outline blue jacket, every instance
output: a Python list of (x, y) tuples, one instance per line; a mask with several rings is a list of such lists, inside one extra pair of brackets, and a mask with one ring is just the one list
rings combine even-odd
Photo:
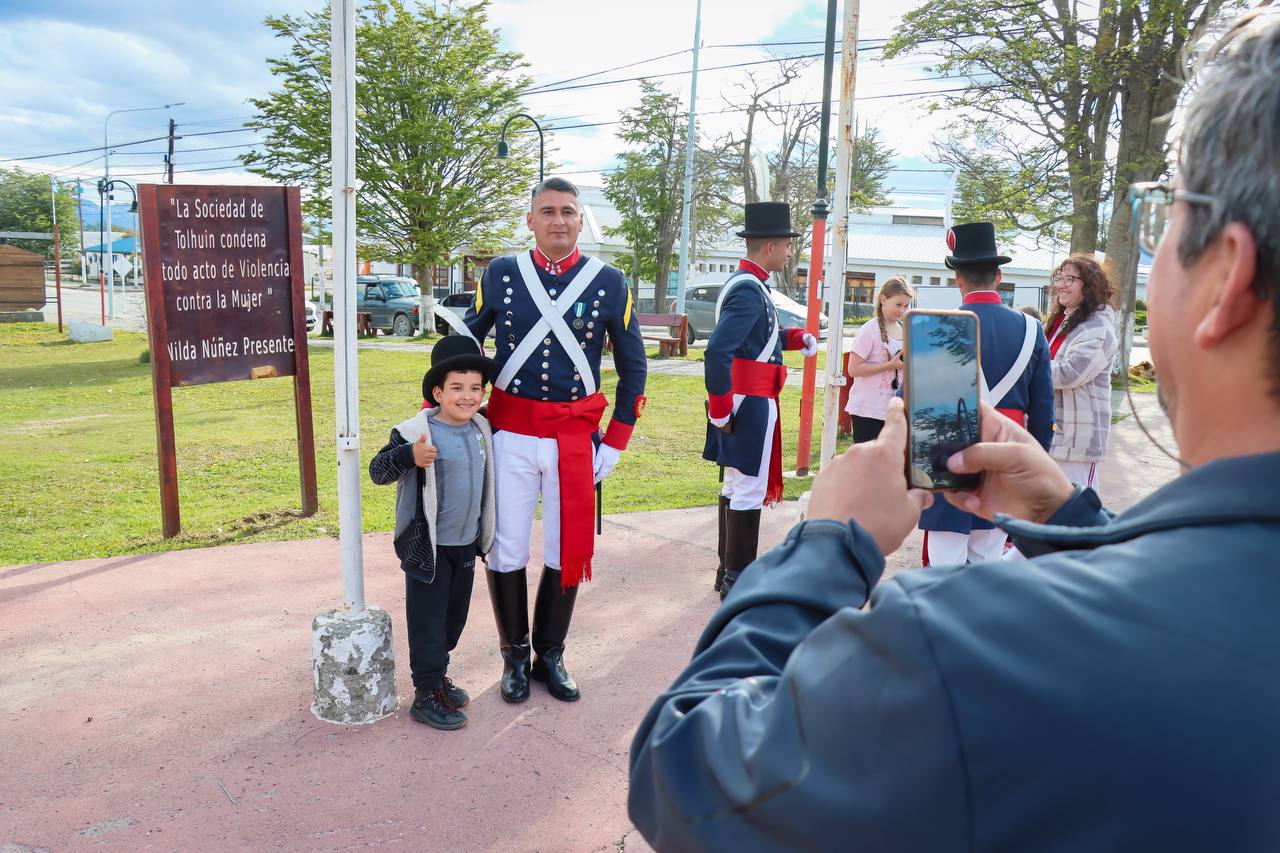
[[(588, 288), (563, 316), (586, 355), (598, 389), (600, 385), (600, 363), (606, 331), (613, 344), (613, 359), (619, 377), (615, 394), (614, 409), (605, 440), (623, 450), (642, 408), (648, 361), (628, 286), (620, 270), (605, 265)], [(495, 329), (495, 376), (502, 371), (508, 357), (542, 315), (523, 284), (515, 256), (493, 258), (485, 272), (472, 305), (463, 320), (476, 338), (483, 341), (491, 328)], [(548, 334), (541, 346), (514, 377), (508, 391), (537, 400), (566, 402), (586, 397), (581, 377), (554, 335)], [(552, 298), (570, 284), (589, 259), (584, 254), (575, 265), (557, 277), (537, 267), (538, 278)]]
[(776, 548), (747, 569), (702, 636), (691, 664), (645, 716), (631, 748), (630, 818), (657, 850), (1065, 851), (1275, 850), (1280, 840), (1280, 633), (1275, 630), (1280, 591), (1280, 503), (1273, 499), (1280, 476), (1280, 453), (1220, 460), (1190, 471), (1114, 519), (1101, 510), (1092, 491), (1079, 492), (1046, 526), (1001, 520), (1031, 560), (901, 572), (876, 588), (885, 562), (874, 541), (855, 523), (803, 522)]
[[(1011, 390), (999, 401), (988, 401), (998, 408), (1018, 409), (1026, 413), (1026, 428), (1047, 451), (1052, 442), (1054, 423), (1054, 400), (1050, 354), (1043, 330), (1039, 328), (1030, 363)], [(984, 375), (991, 386), (998, 384), (1015, 363), (1025, 338), (1026, 315), (1000, 304), (988, 303), (962, 304), (961, 309), (974, 312), (979, 318), (981, 361)], [(925, 530), (965, 533), (994, 528), (992, 523), (956, 508), (944, 500), (938, 500), (922, 514), (919, 526)]]
[[(708, 342), (704, 357), (704, 376), (709, 402), (709, 412), (714, 416), (718, 407), (733, 406), (732, 363), (735, 358), (754, 362), (766, 347), (778, 322), (776, 307), (765, 295), (768, 285), (746, 271), (739, 271), (726, 282), (725, 286), (741, 277), (743, 281), (733, 286), (721, 303), (719, 317)], [(764, 396), (745, 396), (732, 413), (732, 431), (727, 433), (708, 423), (703, 458), (726, 467), (732, 467), (749, 476), (766, 476), (768, 472), (759, 472), (765, 442), (773, 440), (768, 428), (773, 402)], [(769, 364), (782, 365), (782, 350), (803, 348), (803, 329), (779, 330), (777, 340), (767, 358)]]

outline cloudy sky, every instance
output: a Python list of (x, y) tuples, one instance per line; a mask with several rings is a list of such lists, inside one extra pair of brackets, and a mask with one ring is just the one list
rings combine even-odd
[[(111, 5), (87, 0), (0, 0), (0, 165), (52, 172), (64, 177), (102, 175), (103, 123), (110, 111), (185, 102), (173, 108), (115, 114), (109, 124), (112, 174), (157, 181), (163, 167), (164, 141), (123, 144), (165, 135), (170, 115), (179, 123), (176, 163), (179, 182), (239, 182), (252, 179), (233, 160), (253, 144), (256, 134), (238, 129), (251, 112), (247, 101), (274, 86), (265, 59), (285, 53), (261, 22), (265, 14), (299, 13), (322, 8), (323, 0), (169, 0), (118, 0)], [(694, 0), (647, 0), (637, 3), (572, 0), (494, 0), (489, 15), (507, 47), (524, 53), (536, 84), (547, 84), (632, 63), (644, 64), (587, 78), (584, 83), (672, 73), (660, 81), (687, 100), (694, 20)], [(940, 208), (947, 180), (927, 158), (932, 137), (944, 118), (926, 113), (923, 100), (899, 96), (957, 85), (929, 79), (922, 58), (881, 63), (876, 48), (911, 2), (862, 3), (857, 113), (860, 121), (875, 126), (898, 154), (889, 182), (900, 204)], [(819, 0), (703, 0), (701, 68), (762, 60), (768, 55), (760, 43), (820, 41), (824, 34), (826, 3)], [(603, 124), (593, 127), (550, 132), (548, 144), (566, 172), (583, 184), (597, 183), (620, 147), (614, 138), (617, 115), (639, 99), (635, 82), (526, 96), (526, 108), (559, 124)], [(742, 115), (728, 110), (728, 100), (749, 69), (704, 70), (697, 85), (701, 128), (715, 135), (741, 127)], [(821, 92), (821, 66), (818, 62), (793, 90), (797, 100), (818, 100)], [(820, 43), (771, 47), (775, 54), (819, 53)]]

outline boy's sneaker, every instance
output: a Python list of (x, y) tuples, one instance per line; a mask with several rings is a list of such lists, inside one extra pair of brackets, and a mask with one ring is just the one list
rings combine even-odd
[(415, 696), (415, 700), (410, 709), (410, 716), (415, 720), (440, 730), (455, 730), (465, 726), (467, 718), (450, 700), (444, 689), (437, 688), (428, 690), (418, 690)]
[(453, 706), (459, 709), (466, 707), (469, 703), (469, 695), (464, 689), (457, 686), (446, 676), (442, 678), (443, 684), (443, 691)]

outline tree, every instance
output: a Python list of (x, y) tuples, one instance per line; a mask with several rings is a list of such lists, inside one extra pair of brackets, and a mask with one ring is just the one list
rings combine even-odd
[[(619, 137), (628, 147), (617, 157), (621, 165), (606, 176), (604, 193), (621, 215), (622, 224), (609, 230), (610, 235), (625, 238), (632, 247), (632, 256), (618, 261), (632, 268), (633, 288), (638, 288), (639, 278), (653, 280), (655, 301), (660, 310), (667, 300), (667, 284), (673, 264), (676, 242), (681, 230), (684, 199), (684, 170), (688, 113), (681, 109), (679, 98), (649, 81), (641, 81), (641, 101), (622, 115)], [(726, 180), (717, 154), (696, 147), (690, 231), (691, 251), (700, 233), (718, 233), (733, 216), (726, 208), (727, 196)]]
[[(731, 135), (722, 148), (729, 163), (737, 171), (744, 200), (757, 202), (767, 195), (770, 200), (785, 201), (791, 206), (793, 228), (801, 233), (788, 266), (778, 277), (783, 288), (794, 289), (799, 266), (811, 255), (813, 209), (817, 196), (817, 158), (821, 110), (818, 104), (788, 99), (786, 90), (813, 61), (785, 57), (777, 59), (769, 73), (751, 73), (739, 88), (744, 95), (728, 104), (745, 112), (747, 124), (739, 135)], [(880, 141), (876, 128), (855, 129), (851, 164), (850, 212), (861, 212), (889, 203), (885, 185), (894, 152)], [(777, 147), (766, 154), (770, 184), (765, 193), (758, 185), (752, 165), (758, 151), (765, 146), (760, 118), (778, 130)], [(828, 177), (828, 194), (834, 189), (834, 171)], [(833, 146), (829, 162), (835, 163)]]
[(1080, 17), (1078, 4), (1064, 0), (1040, 0), (1011, 4), (998, 0), (930, 0), (908, 13), (885, 49), (886, 60), (910, 53), (934, 54), (940, 61), (933, 71), (969, 79), (963, 91), (943, 96), (938, 104), (966, 116), (952, 123), (951, 134), (960, 139), (976, 139), (983, 144), (951, 148), (952, 161), (978, 183), (986, 179), (980, 161), (966, 154), (993, 154), (1013, 165), (976, 194), (991, 203), (1003, 199), (1002, 185), (1007, 174), (1035, 175), (1039, 180), (1024, 192), (1053, 215), (1032, 223), (1012, 216), (1018, 227), (1045, 231), (1061, 220), (1071, 224), (1071, 251), (1093, 251), (1097, 245), (1099, 213), (1104, 191), (1110, 123), (1115, 97), (1115, 50), (1120, 28), (1119, 3), (1130, 0), (1101, 0), (1093, 17)]
[(1123, 7), (1123, 37), (1119, 46), (1120, 92), (1116, 164), (1114, 175), (1114, 203), (1107, 228), (1106, 255), (1112, 278), (1120, 287), (1118, 319), (1121, 345), (1118, 369), (1127, 372), (1136, 296), (1136, 277), (1139, 255), (1135, 242), (1127, 197), (1130, 186), (1135, 182), (1156, 180), (1168, 171), (1168, 138), (1170, 119), (1187, 75), (1188, 49), (1203, 38), (1220, 7), (1219, 0), (1150, 0), (1145, 4), (1130, 2)]
[[(22, 231), (52, 233), (52, 203), (50, 175), (0, 168), (0, 231)], [(75, 259), (79, 249), (79, 213), (75, 187), (68, 185), (59, 185), (56, 198), (61, 254), (63, 259)], [(52, 240), (9, 240), (9, 244), (53, 258), (54, 245)]]
[[(520, 108), (519, 93), (530, 81), (520, 73), (521, 55), (498, 49), (499, 34), (486, 23), (485, 3), (419, 3), (410, 9), (402, 0), (370, 0), (360, 5), (356, 47), (357, 176), (361, 183), (356, 219), (362, 257), (413, 264), (418, 281), (428, 294), (428, 266), (446, 262), (464, 248), (471, 251), (495, 250), (513, 237), (513, 224), (527, 207), (527, 194), (533, 180), (536, 139), (524, 133), (508, 134), (511, 157), (496, 159), (496, 143), (503, 121)], [(291, 43), (287, 56), (268, 62), (281, 87), (252, 102), (259, 115), (248, 125), (266, 131), (265, 149), (242, 158), (254, 172), (304, 187), (306, 212), (316, 220), (327, 221), (330, 202), (330, 108), (329, 15), (325, 12), (266, 18), (266, 26)]]

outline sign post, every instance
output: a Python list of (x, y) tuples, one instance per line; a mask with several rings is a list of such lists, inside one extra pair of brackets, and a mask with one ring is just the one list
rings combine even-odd
[(302, 511), (309, 516), (318, 509), (310, 388), (305, 326), (300, 195), (297, 187), (146, 185), (137, 187), (143, 236), (147, 314), (156, 416), (163, 534), (167, 539), (181, 531), (171, 388), (237, 380), (292, 376), (294, 383)]

